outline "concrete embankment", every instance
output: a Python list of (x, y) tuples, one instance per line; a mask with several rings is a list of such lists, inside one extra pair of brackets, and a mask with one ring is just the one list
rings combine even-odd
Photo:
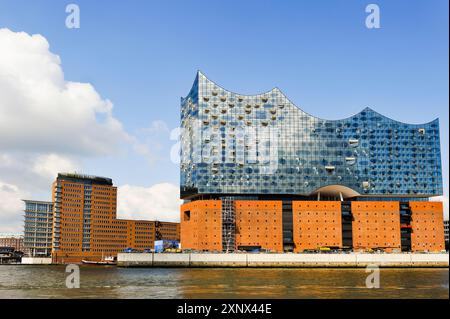
[(42, 257), (22, 257), (21, 264), (28, 265), (48, 265), (52, 264), (52, 258)]
[(290, 267), (294, 268), (321, 267), (335, 268), (338, 267), (346, 267), (350, 268), (365, 267), (368, 265), (377, 265), (380, 267), (396, 267), (400, 268), (405, 267), (449, 267), (449, 254), (441, 253), (419, 254), (370, 254), (362, 253), (340, 254), (306, 254), (240, 253), (232, 253), (228, 254), (222, 253), (118, 253), (118, 266), (125, 267)]

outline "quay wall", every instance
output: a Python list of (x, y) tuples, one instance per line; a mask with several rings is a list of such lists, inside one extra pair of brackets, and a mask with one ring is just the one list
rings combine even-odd
[(48, 265), (52, 264), (52, 258), (50, 257), (22, 257), (21, 262), (21, 264), (28, 265)]
[(380, 267), (391, 267), (395, 268), (410, 267), (415, 267), (419, 268), (428, 267), (449, 267), (449, 253), (412, 254), (408, 253), (400, 254), (375, 254), (361, 253), (339, 254), (312, 254), (250, 253), (136, 253), (118, 253), (118, 266), (125, 267), (266, 267), (270, 268), (281, 267), (301, 268), (316, 267), (324, 267), (333, 268), (346, 267), (350, 268), (365, 267), (369, 265), (376, 265)]

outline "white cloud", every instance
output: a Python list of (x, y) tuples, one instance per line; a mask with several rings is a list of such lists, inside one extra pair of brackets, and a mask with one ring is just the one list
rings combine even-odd
[(133, 137), (130, 138), (130, 143), (133, 147), (133, 150), (138, 154), (146, 158), (150, 166), (155, 167), (158, 162), (170, 160), (170, 151), (167, 147), (167, 143), (170, 139), (170, 131), (168, 124), (162, 120), (153, 120), (148, 127), (138, 129)]
[(157, 157), (155, 151), (155, 149), (151, 150), (150, 147), (150, 143), (141, 142), (139, 139), (133, 136), (134, 137), (130, 137), (129, 141), (132, 146), (133, 151), (142, 156), (147, 160), (150, 166), (153, 166), (156, 162), (158, 158)]
[[(56, 174), (60, 171), (72, 171), (77, 168), (77, 164), (70, 158), (55, 154), (42, 155), (18, 153), (0, 154), (0, 232), (14, 232), (23, 230), (23, 213), (24, 203), (20, 200), (25, 199), (30, 199), (51, 200), (51, 182), (56, 178)], [(35, 197), (39, 194), (38, 198)]]
[(141, 131), (154, 134), (155, 133), (163, 133), (168, 134), (170, 131), (168, 126), (166, 122), (162, 120), (155, 120), (153, 121), (152, 121), (149, 127), (141, 129)]
[(22, 152), (13, 152), (9, 153), (0, 154), (0, 177), (3, 182), (15, 185), (31, 193), (44, 190), (49, 191), (51, 182), (56, 178), (58, 172), (65, 171), (70, 171), (80, 170), (81, 164), (73, 156), (69, 156), (57, 154), (30, 154)]
[(160, 183), (147, 188), (138, 186), (126, 185), (118, 187), (118, 215), (120, 218), (129, 219), (157, 220), (164, 221), (179, 221), (179, 209), (181, 202), (179, 198), (179, 187), (169, 183)]
[(21, 200), (22, 198), (27, 197), (28, 194), (22, 191), (15, 185), (10, 184), (0, 181), (0, 232), (23, 232), (23, 203)]
[(126, 141), (128, 137), (119, 121), (112, 116), (112, 102), (102, 99), (91, 84), (72, 82), (65, 80), (59, 57), (49, 51), (49, 43), (42, 35), (30, 35), (23, 32), (18, 33), (4, 28), (0, 30), (0, 137), (0, 149), (7, 150), (24, 150), (40, 152), (65, 153), (81, 155), (96, 155), (111, 154), (117, 149), (118, 143)]
[(49, 180), (54, 180), (59, 172), (74, 172), (81, 166), (74, 161), (66, 157), (61, 156), (56, 154), (47, 154), (45, 155), (41, 155), (37, 157), (32, 168), (33, 172), (46, 178)]
[[(112, 115), (113, 105), (109, 100), (102, 98), (91, 84), (74, 82), (65, 79), (60, 57), (50, 51), (48, 41), (41, 35), (30, 35), (24, 32), (14, 32), (5, 28), (0, 28), (0, 202), (0, 231), (15, 231), (23, 229), (23, 207), (22, 198), (34, 199), (39, 193), (40, 199), (51, 198), (50, 186), (59, 171), (81, 171), (83, 158), (114, 155), (119, 151), (127, 151), (126, 146), (131, 146), (134, 152), (151, 160), (154, 156), (148, 144), (125, 132), (120, 121)], [(126, 185), (131, 191), (130, 197), (122, 204), (131, 208), (127, 213), (147, 219), (166, 219), (177, 218), (171, 215), (178, 209), (176, 195), (174, 203), (164, 198), (176, 193), (171, 189), (167, 191), (169, 184), (159, 184), (147, 189)], [(161, 121), (157, 121), (149, 127), (153, 132), (166, 130), (167, 125)], [(137, 205), (145, 209), (135, 211)], [(163, 214), (159, 215), (160, 209)]]

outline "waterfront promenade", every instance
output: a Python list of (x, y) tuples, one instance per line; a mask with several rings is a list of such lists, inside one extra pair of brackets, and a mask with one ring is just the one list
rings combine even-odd
[(268, 267), (315, 268), (320, 267), (337, 268), (341, 267), (348, 268), (357, 268), (366, 267), (369, 265), (376, 265), (380, 267), (405, 268), (449, 267), (449, 253), (443, 253), (414, 254), (404, 253), (393, 254), (381, 253), (359, 253), (337, 254), (328, 253), (318, 254), (296, 254), (256, 253), (157, 253), (118, 253), (118, 266), (125, 267), (250, 267)]

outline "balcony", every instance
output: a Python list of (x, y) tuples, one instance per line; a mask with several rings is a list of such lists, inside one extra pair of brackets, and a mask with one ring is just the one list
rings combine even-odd
[(346, 157), (345, 160), (347, 165), (354, 165), (356, 162), (356, 158), (354, 157)]
[(359, 140), (357, 139), (349, 139), (349, 146), (352, 147), (357, 147), (359, 144)]
[(326, 170), (328, 174), (333, 174), (335, 171), (335, 166), (327, 165), (329, 166), (325, 166), (325, 170)]

